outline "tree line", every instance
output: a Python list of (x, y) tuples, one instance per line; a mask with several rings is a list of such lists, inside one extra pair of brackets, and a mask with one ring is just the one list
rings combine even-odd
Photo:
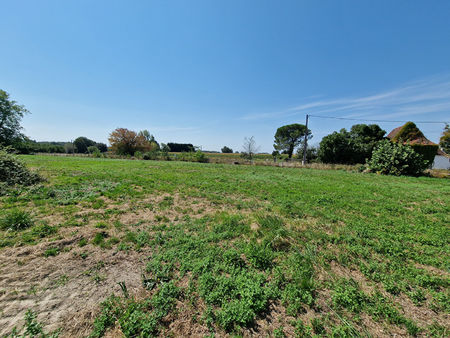
[[(37, 152), (72, 153), (93, 154), (98, 155), (110, 151), (118, 155), (141, 157), (146, 159), (167, 158), (168, 152), (196, 153), (196, 155), (182, 155), (179, 159), (191, 159), (206, 162), (204, 154), (190, 143), (158, 143), (153, 135), (147, 129), (138, 132), (123, 128), (118, 128), (111, 132), (108, 138), (110, 149), (106, 144), (92, 140), (83, 136), (78, 137), (72, 142), (38, 142), (31, 140), (22, 134), (21, 119), (29, 112), (26, 108), (10, 98), (7, 92), (0, 90), (0, 146), (5, 147), (9, 146), (24, 154)], [(403, 126), (395, 138), (389, 141), (385, 138), (386, 131), (375, 124), (355, 124), (350, 130), (342, 129), (323, 137), (318, 147), (308, 147), (306, 154), (307, 161), (342, 164), (366, 164), (376, 168), (374, 160), (384, 158), (384, 161), (399, 162), (400, 166), (415, 167), (405, 159), (423, 162), (428, 166), (432, 164), (437, 151), (437, 146), (429, 144), (412, 143), (408, 141), (425, 137), (413, 122), (409, 122)], [(278, 128), (274, 136), (274, 150), (272, 154), (275, 159), (280, 158), (282, 154), (287, 155), (287, 159), (292, 159), (297, 152), (297, 157), (301, 159), (305, 146), (305, 142), (313, 137), (312, 132), (304, 124), (290, 124)], [(260, 150), (253, 136), (244, 140), (243, 148), (240, 154), (245, 158), (252, 160), (254, 155)], [(450, 153), (450, 131), (447, 124), (440, 140), (440, 146), (445, 152)], [(220, 150), (224, 153), (234, 153), (232, 148), (225, 146)], [(413, 156), (411, 150), (420, 157)], [(418, 165), (421, 169), (425, 164)]]

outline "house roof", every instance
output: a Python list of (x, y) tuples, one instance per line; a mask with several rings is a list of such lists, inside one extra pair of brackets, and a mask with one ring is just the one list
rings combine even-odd
[[(418, 135), (421, 135), (413, 139), (409, 139), (403, 143), (413, 144), (430, 145), (437, 145), (437, 144), (429, 140), (417, 129), (418, 133)], [(395, 139), (404, 126), (404, 125), (396, 128), (391, 131), (386, 137), (392, 140)], [(414, 128), (416, 128), (415, 126), (414, 124)]]
[(398, 127), (392, 130), (387, 136), (387, 138), (392, 139), (396, 136), (402, 127), (401, 125), (400, 127)]
[[(418, 137), (414, 139), (403, 142), (405, 143), (412, 144), (433, 145), (437, 145), (437, 144), (429, 140), (420, 132), (421, 136)], [(396, 138), (396, 137), (403, 127), (404, 126), (400, 126), (398, 127), (393, 129), (387, 136), (390, 140), (392, 140)], [(450, 155), (444, 152), (442, 149), (438, 148), (437, 153), (436, 155), (441, 156), (450, 157)]]

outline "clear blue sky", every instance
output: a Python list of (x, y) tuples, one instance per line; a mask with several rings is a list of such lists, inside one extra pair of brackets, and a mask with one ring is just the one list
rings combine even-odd
[[(294, 122), (304, 123), (305, 113), (366, 119), (450, 121), (450, 1), (373, 0), (337, 1), (192, 0), (186, 1), (90, 1), (85, 0), (63, 1), (14, 1), (0, 0), (1, 15), (0, 26), (0, 86), (32, 112), (23, 121), (26, 135), (37, 140), (70, 140), (82, 135), (104, 143), (113, 128), (148, 129), (161, 142), (189, 142), (208, 150), (219, 150), (224, 144), (240, 151), (245, 136), (254, 136), (262, 151), (272, 151), (273, 136), (278, 126)], [(353, 125), (351, 121), (312, 118), (310, 126), (316, 143), (326, 134)], [(437, 142), (444, 125), (418, 125), (429, 138)], [(380, 123), (387, 132), (400, 123)]]

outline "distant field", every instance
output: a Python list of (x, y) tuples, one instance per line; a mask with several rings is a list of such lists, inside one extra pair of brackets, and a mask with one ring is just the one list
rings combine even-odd
[(291, 337), (326, 336), (448, 336), (450, 327), (449, 254), (450, 180), (431, 178), (390, 177), (342, 171), (179, 162), (137, 161), (75, 157), (25, 156), (23, 160), (48, 179), (44, 184), (0, 197), (0, 223), (8, 222), (13, 218), (22, 220), (24, 230), (0, 230), (0, 335), (10, 334), (14, 326), (21, 330), (27, 309), (37, 314), (35, 321), (28, 313), (28, 324), (40, 322), (47, 333), (61, 328), (60, 336), (186, 336), (229, 335)]

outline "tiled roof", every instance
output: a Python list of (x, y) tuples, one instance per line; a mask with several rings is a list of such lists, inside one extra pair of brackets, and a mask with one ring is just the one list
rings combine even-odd
[[(432, 145), (437, 145), (437, 144), (429, 140), (424, 136), (423, 137), (419, 137), (413, 140), (409, 140), (406, 142), (404, 143), (413, 144)], [(386, 137), (392, 140), (399, 132), (401, 130), (403, 126), (401, 126), (392, 130)]]

